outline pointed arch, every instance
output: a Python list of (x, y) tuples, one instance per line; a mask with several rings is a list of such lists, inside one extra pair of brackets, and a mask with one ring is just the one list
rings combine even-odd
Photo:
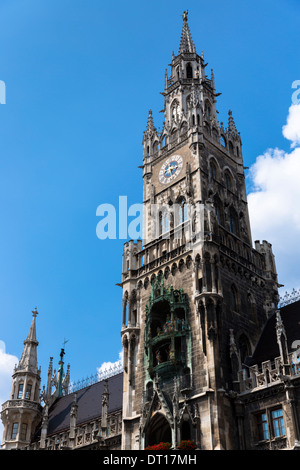
[(172, 437), (171, 426), (166, 416), (160, 412), (155, 412), (155, 413), (150, 420), (145, 433), (146, 442), (146, 446), (158, 444), (161, 442), (167, 442), (172, 443)]

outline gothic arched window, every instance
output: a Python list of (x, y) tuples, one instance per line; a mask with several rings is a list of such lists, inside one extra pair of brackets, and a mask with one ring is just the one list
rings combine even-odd
[(187, 207), (186, 202), (184, 198), (182, 198), (178, 200), (178, 224), (180, 224), (186, 221), (188, 217), (187, 211)]
[(186, 74), (187, 78), (193, 78), (193, 71), (192, 67), (190, 63), (188, 63), (186, 67)]
[(217, 173), (217, 168), (215, 162), (211, 160), (210, 162), (209, 169), (210, 178), (212, 179), (216, 179)]
[(223, 218), (222, 205), (220, 200), (218, 197), (214, 197), (214, 205), (216, 217), (217, 221), (219, 225), (223, 225)]
[(20, 383), (18, 389), (18, 394), (17, 399), (22, 399), (23, 394), (23, 390), (24, 384), (22, 383)]
[(225, 171), (224, 177), (225, 185), (226, 189), (231, 191), (232, 189), (232, 179), (229, 171), (227, 171), (229, 170)]

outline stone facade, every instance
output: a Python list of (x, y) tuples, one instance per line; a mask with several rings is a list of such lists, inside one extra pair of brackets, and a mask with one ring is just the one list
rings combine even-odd
[(4, 423), (3, 448), (42, 449), (79, 449), (140, 450), (160, 442), (169, 442), (174, 449), (183, 440), (192, 440), (200, 450), (227, 449), (298, 449), (299, 435), (300, 353), (295, 355), (295, 345), (300, 337), (300, 301), (278, 308), (278, 283), (274, 256), (269, 241), (252, 241), (247, 202), (241, 137), (229, 110), (227, 128), (217, 119), (217, 95), (213, 70), (207, 77), (204, 56), (197, 54), (190, 32), (185, 11), (178, 55), (172, 57), (171, 75), (165, 74), (164, 105), (165, 122), (161, 131), (156, 130), (151, 110), (143, 138), (143, 240), (130, 240), (124, 244), (122, 271), (122, 323), (123, 371), (105, 381), (99, 381), (75, 393), (69, 391), (69, 368), (64, 374), (63, 349), (57, 375), (50, 360), (47, 385), (40, 395), (40, 373), (37, 367), (35, 327), (35, 314), (19, 366), (14, 372), (11, 398), (3, 404), (1, 416)]
[[(144, 235), (143, 244), (131, 240), (124, 245), (122, 285), (123, 289), (123, 314), (122, 337), (124, 356), (123, 417), (123, 449), (140, 449), (158, 440), (169, 440), (174, 448), (183, 437), (195, 440), (200, 449), (238, 448), (236, 435), (227, 431), (234, 428), (235, 422), (231, 404), (225, 391), (234, 388), (235, 371), (245, 368), (243, 364), (251, 354), (269, 315), (273, 312), (278, 300), (276, 269), (271, 245), (267, 241), (252, 243), (247, 202), (241, 140), (230, 110), (227, 129), (217, 119), (215, 82), (213, 72), (210, 78), (206, 77), (204, 57), (197, 55), (185, 15), (178, 55), (172, 57), (171, 76), (165, 76), (164, 105), (165, 122), (160, 133), (156, 131), (151, 110), (143, 140), (143, 169)], [(184, 334), (174, 330), (162, 333), (153, 331), (154, 326), (161, 330), (166, 319), (168, 311), (172, 322), (184, 320), (187, 329)], [(172, 296), (174, 292), (185, 297), (187, 308), (183, 316), (181, 302), (177, 306)], [(235, 356), (230, 351), (230, 342), (233, 337), (236, 345)], [(188, 389), (181, 388), (183, 379), (189, 383)]]

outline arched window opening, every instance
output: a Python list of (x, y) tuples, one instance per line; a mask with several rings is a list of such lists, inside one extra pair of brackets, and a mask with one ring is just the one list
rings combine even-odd
[(237, 215), (234, 209), (232, 207), (229, 212), (229, 229), (231, 233), (237, 236), (238, 236), (239, 232), (238, 225), (238, 220)]
[(230, 174), (229, 171), (226, 171), (224, 175), (224, 177), (225, 185), (226, 189), (231, 191), (232, 189), (232, 179)]
[(27, 384), (25, 395), (25, 399), (30, 400), (31, 396), (32, 385), (31, 384)]
[(223, 218), (221, 202), (220, 202), (219, 198), (215, 197), (214, 200), (214, 205), (216, 218), (217, 222), (219, 225), (223, 225)]
[(171, 429), (169, 423), (165, 417), (160, 413), (156, 413), (151, 420), (148, 428), (146, 431), (146, 446), (158, 444), (161, 442), (167, 442), (172, 443), (172, 438)]
[(183, 223), (188, 219), (187, 206), (186, 202), (184, 198), (181, 198), (178, 202), (178, 214), (177, 216), (179, 225)]
[(190, 63), (188, 63), (186, 67), (186, 74), (187, 78), (193, 78), (193, 71), (192, 67)]
[(208, 120), (212, 119), (211, 118), (211, 108), (209, 103), (207, 101), (205, 104), (204, 115), (205, 113), (205, 118)]
[(22, 399), (23, 395), (23, 390), (24, 384), (22, 383), (20, 383), (18, 388), (18, 392), (17, 399)]
[(211, 160), (210, 163), (209, 170), (209, 174), (211, 179), (216, 179), (217, 175), (217, 168), (215, 163)]

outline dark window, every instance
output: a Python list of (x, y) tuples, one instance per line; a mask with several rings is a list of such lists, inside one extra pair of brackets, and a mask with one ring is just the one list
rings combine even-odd
[(18, 393), (17, 399), (18, 397), (18, 399), (22, 399), (23, 393), (23, 384), (19, 384)]
[(18, 423), (13, 423), (12, 428), (11, 439), (14, 440), (16, 439), (18, 430)]
[(282, 437), (286, 435), (284, 422), (283, 415), (283, 409), (280, 407), (268, 411), (264, 411), (257, 415), (256, 420), (257, 420), (258, 438), (260, 440), (267, 440), (271, 437), (275, 438)]
[(30, 399), (32, 386), (31, 384), (28, 384), (26, 390), (25, 399), (29, 399), (28, 400)]
[(24, 423), (21, 425), (20, 440), (25, 441), (26, 439), (27, 428), (27, 424), (25, 423)]
[(187, 64), (186, 70), (187, 78), (193, 78), (193, 72), (191, 64)]
[(269, 434), (267, 418), (267, 414), (265, 412), (258, 415), (257, 418), (258, 436), (259, 440), (265, 440), (269, 439)]
[(237, 215), (234, 209), (232, 208), (231, 207), (229, 214), (229, 229), (232, 234), (237, 235), (238, 235), (239, 231), (238, 226), (238, 220)]
[(212, 160), (210, 163), (210, 176), (212, 179), (216, 179), (216, 176), (217, 172), (215, 163)]

